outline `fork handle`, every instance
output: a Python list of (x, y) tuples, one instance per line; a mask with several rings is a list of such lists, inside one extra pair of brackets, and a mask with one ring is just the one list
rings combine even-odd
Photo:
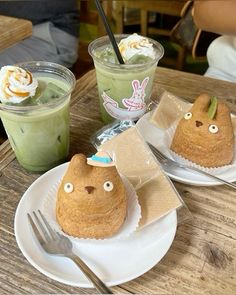
[(193, 170), (201, 174), (203, 174), (224, 184), (232, 188), (236, 189), (236, 185), (227, 181), (226, 181), (223, 179), (211, 174), (197, 168), (185, 165), (183, 165), (183, 167), (189, 170)]
[(84, 261), (74, 254), (72, 254), (68, 256), (80, 269), (84, 274), (92, 283), (99, 293), (104, 294), (113, 294), (113, 293), (110, 288), (107, 287), (97, 276), (84, 262), (82, 262)]

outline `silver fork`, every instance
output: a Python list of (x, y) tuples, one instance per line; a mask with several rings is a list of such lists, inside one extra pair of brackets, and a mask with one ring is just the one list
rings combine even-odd
[(33, 211), (35, 222), (29, 213), (27, 213), (28, 219), (31, 226), (35, 235), (43, 249), (48, 253), (53, 255), (64, 256), (71, 259), (81, 270), (85, 275), (92, 283), (99, 293), (104, 294), (114, 294), (97, 276), (80, 258), (73, 253), (72, 248), (72, 243), (69, 238), (66, 237), (53, 230), (44, 216), (39, 209), (38, 211), (38, 215)]
[(236, 185), (218, 177), (199, 169), (195, 167), (190, 166), (180, 163), (177, 162), (169, 158), (160, 151), (155, 147), (151, 144), (147, 142), (147, 143), (150, 148), (152, 152), (159, 162), (165, 166), (174, 166), (192, 171), (194, 171), (200, 174), (202, 174), (206, 176), (224, 184), (232, 188), (236, 189)]

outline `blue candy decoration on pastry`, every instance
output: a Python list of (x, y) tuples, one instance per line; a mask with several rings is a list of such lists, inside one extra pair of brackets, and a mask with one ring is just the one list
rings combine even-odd
[(112, 159), (107, 153), (102, 151), (98, 151), (96, 154), (89, 158), (87, 158), (87, 164), (91, 165), (92, 166), (107, 167), (111, 166), (115, 166), (115, 164)]

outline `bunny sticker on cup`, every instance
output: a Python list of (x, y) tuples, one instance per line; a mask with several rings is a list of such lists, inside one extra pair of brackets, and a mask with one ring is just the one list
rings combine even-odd
[(134, 89), (132, 96), (129, 98), (124, 98), (122, 101), (123, 104), (129, 111), (142, 109), (146, 107), (145, 99), (146, 93), (145, 94), (145, 89), (148, 83), (149, 79), (149, 77), (146, 77), (142, 82), (140, 86), (140, 82), (137, 80), (133, 80), (132, 83), (133, 91)]
[(141, 83), (140, 82), (139, 80), (133, 80), (131, 83), (133, 90), (132, 94), (129, 98), (125, 98), (121, 99), (121, 101), (125, 108), (120, 108), (118, 102), (117, 102), (104, 91), (102, 94), (103, 101), (103, 105), (107, 112), (113, 117), (119, 120), (136, 120), (142, 116), (145, 112), (146, 110), (146, 106), (145, 99), (146, 95), (145, 90), (147, 85), (149, 81), (149, 77), (145, 77)]

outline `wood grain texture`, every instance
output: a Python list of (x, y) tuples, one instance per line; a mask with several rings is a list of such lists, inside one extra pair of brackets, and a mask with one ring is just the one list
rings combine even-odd
[[(236, 295), (235, 263), (236, 259), (236, 191), (224, 186), (208, 187), (199, 187), (173, 182), (176, 188), (191, 212), (192, 217), (179, 225), (174, 241), (169, 251), (159, 263), (149, 271), (140, 277), (127, 283), (113, 288), (115, 293), (160, 294), (185, 294), (200, 295), (204, 294), (217, 295)], [(18, 165), (7, 141), (0, 148), (0, 240), (0, 294), (37, 294), (48, 293), (53, 294), (60, 293), (93, 293), (92, 289), (75, 288), (61, 284), (46, 277), (33, 268), (26, 260), (20, 251), (15, 240), (13, 227), (15, 210), (22, 195), (27, 188), (40, 175), (28, 173)], [(71, 100), (71, 139), (70, 156), (78, 152), (82, 152), (89, 156), (95, 150), (90, 142), (90, 136), (104, 125), (100, 118), (95, 74), (92, 70), (78, 81)], [(158, 68), (156, 73), (154, 90), (151, 98), (156, 99), (163, 88), (191, 101), (202, 92), (208, 92), (228, 101), (235, 107), (236, 84), (234, 84), (167, 69)]]
[(15, 157), (14, 153), (10, 146), (9, 141), (5, 141), (0, 147), (0, 171), (12, 161)]
[(0, 15), (0, 51), (1, 51), (32, 35), (32, 23), (28, 20), (15, 18), (6, 16)]

